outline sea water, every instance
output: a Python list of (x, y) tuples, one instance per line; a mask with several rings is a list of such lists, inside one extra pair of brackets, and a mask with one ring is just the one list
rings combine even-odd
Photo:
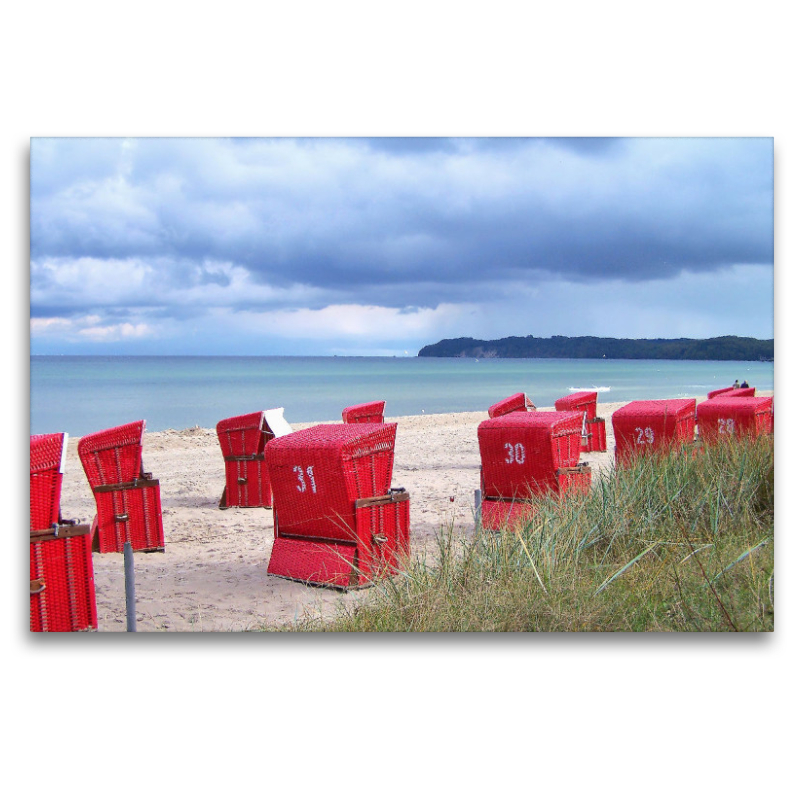
[(30, 363), (30, 433), (65, 431), (76, 437), (144, 418), (150, 431), (196, 427), (214, 428), (219, 419), (281, 406), (289, 423), (340, 420), (343, 407), (373, 400), (385, 400), (387, 417), (449, 412), (484, 411), (495, 402), (517, 392), (525, 392), (537, 407), (552, 406), (557, 398), (581, 389), (597, 389), (599, 402), (705, 396), (707, 392), (745, 379), (759, 390), (773, 390), (774, 376), (773, 363), (726, 361), (609, 360), (603, 359), (499, 359), (392, 357), (268, 357), (32, 356)]

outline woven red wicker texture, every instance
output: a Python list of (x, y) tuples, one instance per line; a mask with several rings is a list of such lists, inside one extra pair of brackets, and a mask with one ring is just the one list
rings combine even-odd
[[(274, 439), (267, 445), (265, 453), (273, 485), (275, 541), (267, 572), (307, 582), (346, 587), (364, 585), (398, 570), (401, 558), (409, 552), (409, 500), (406, 494), (390, 492), (397, 423), (343, 423), (334, 425), (321, 425)], [(381, 497), (378, 505), (357, 502)], [(343, 558), (351, 559), (343, 566)]]
[(515, 502), (508, 500), (501, 500), (483, 499), (481, 506), (481, 524), (484, 529), (489, 530), (512, 529), (526, 522), (534, 517), (536, 513), (536, 506), (529, 502), (521, 501)]
[(48, 631), (76, 631), (98, 629), (90, 534), (30, 544), (30, 581), (39, 580), (45, 585), (44, 591), (30, 596), (30, 630), (35, 632)]
[(606, 452), (607, 448), (606, 427), (605, 419), (596, 416), (596, 418), (587, 420), (588, 445), (586, 449), (589, 452)]
[(630, 458), (638, 454), (651, 453), (671, 449), (679, 449), (682, 444), (692, 442), (694, 437), (696, 401), (691, 399), (657, 400), (633, 401), (614, 412), (612, 422), (616, 442), (615, 459), (618, 465), (626, 462)]
[(730, 386), (711, 391), (707, 394), (707, 399), (711, 399), (721, 394), (734, 390), (735, 388), (734, 386)]
[(514, 412), (503, 416), (481, 422), (478, 427), (478, 437), (485, 497), (507, 499), (524, 498), (547, 491), (557, 491), (556, 471), (560, 468), (577, 466), (580, 452), (582, 412), (537, 412), (533, 414)]
[(558, 487), (557, 491), (560, 496), (577, 496), (588, 493), (591, 488), (591, 469), (587, 466), (582, 467), (568, 468), (563, 470), (559, 470), (557, 474)]
[(325, 542), (303, 539), (275, 538), (268, 568), (270, 574), (311, 583), (347, 588), (357, 582), (356, 547), (355, 543)]
[(597, 391), (583, 391), (571, 394), (556, 400), (554, 408), (558, 411), (580, 411), (586, 413), (586, 419), (590, 420), (597, 417)]
[(410, 507), (409, 500), (381, 505), (358, 508), (356, 512), (357, 520), (358, 558), (356, 577), (357, 585), (365, 585), (397, 572), (404, 557), (408, 557), (410, 550), (410, 522), (409, 517)]
[(755, 387), (749, 387), (743, 388), (733, 389), (727, 392), (717, 395), (717, 397), (754, 397), (756, 391)]
[(264, 412), (260, 411), (223, 420), (217, 424), (216, 429), (225, 464), (226, 480), (223, 507), (272, 507), (272, 493), (267, 469), (263, 456), (266, 443), (275, 436), (269, 429)]
[(345, 423), (384, 423), (385, 401), (377, 401), (350, 406), (342, 410), (342, 418)]
[(59, 507), (62, 481), (63, 477), (61, 470), (62, 454), (65, 443), (65, 435), (61, 433), (30, 436), (30, 530), (44, 530), (59, 521)]
[(755, 436), (773, 432), (772, 397), (742, 397), (726, 393), (698, 404), (696, 412), (699, 435), (704, 441), (714, 441), (722, 437), (732, 436)]
[(103, 492), (104, 486), (133, 482), (142, 478), (142, 438), (145, 421), (138, 421), (83, 437), (78, 443), (78, 454), (94, 494), (97, 510), (98, 545), (100, 552), (122, 552), (126, 539), (134, 550), (163, 550), (164, 544), (160, 490), (159, 484)]
[(370, 423), (342, 424), (316, 425), (272, 440), (266, 446), (265, 453), (272, 484), (275, 515), (282, 533), (350, 541), (354, 540), (356, 525), (355, 500), (389, 494), (393, 464), (397, 423), (386, 424)]
[(309, 537), (300, 538), (282, 535), (276, 518), (276, 534), (267, 573), (305, 582), (337, 586), (344, 588), (367, 585), (398, 571), (403, 558), (409, 555), (409, 500), (356, 509), (356, 528), (353, 542), (332, 541)]
[[(90, 535), (86, 534), (30, 544), (30, 580), (44, 584), (44, 590), (30, 596), (30, 630), (35, 632), (48, 631), (75, 631), (98, 628)], [(66, 445), (65, 434), (31, 435), (30, 452), (30, 531), (46, 530), (61, 520), (60, 505), (62, 453)]]
[(536, 410), (536, 407), (524, 393), (517, 393), (496, 403), (489, 407), (488, 412), (490, 418), (494, 418), (515, 412), (522, 411), (532, 412)]

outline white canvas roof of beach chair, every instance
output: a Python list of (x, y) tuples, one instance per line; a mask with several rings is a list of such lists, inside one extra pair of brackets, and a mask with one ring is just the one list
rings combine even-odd
[(265, 418), (268, 425), (273, 434), (277, 437), (290, 433), (292, 433), (292, 429), (288, 422), (284, 419), (284, 407), (264, 411)]

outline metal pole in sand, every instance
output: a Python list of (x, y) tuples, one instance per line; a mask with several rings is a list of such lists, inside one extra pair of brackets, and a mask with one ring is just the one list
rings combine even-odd
[(129, 541), (125, 541), (123, 550), (124, 560), (125, 588), (126, 604), (127, 632), (136, 632), (136, 625), (134, 565), (134, 560), (132, 547)]
[(476, 528), (480, 524), (481, 520), (481, 497), (482, 497), (480, 488), (474, 491), (475, 516), (475, 520)]

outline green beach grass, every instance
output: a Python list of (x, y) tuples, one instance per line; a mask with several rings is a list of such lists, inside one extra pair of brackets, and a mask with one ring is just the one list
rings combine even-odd
[(306, 619), (288, 628), (295, 631), (681, 631), (773, 631), (774, 625), (774, 452), (772, 436), (751, 440), (736, 440), (661, 457), (639, 459), (626, 469), (607, 471), (586, 497), (541, 500), (535, 519), (513, 529), (456, 535), (451, 528), (439, 531), (434, 554), (412, 559), (398, 575), (342, 606), (332, 621)]

